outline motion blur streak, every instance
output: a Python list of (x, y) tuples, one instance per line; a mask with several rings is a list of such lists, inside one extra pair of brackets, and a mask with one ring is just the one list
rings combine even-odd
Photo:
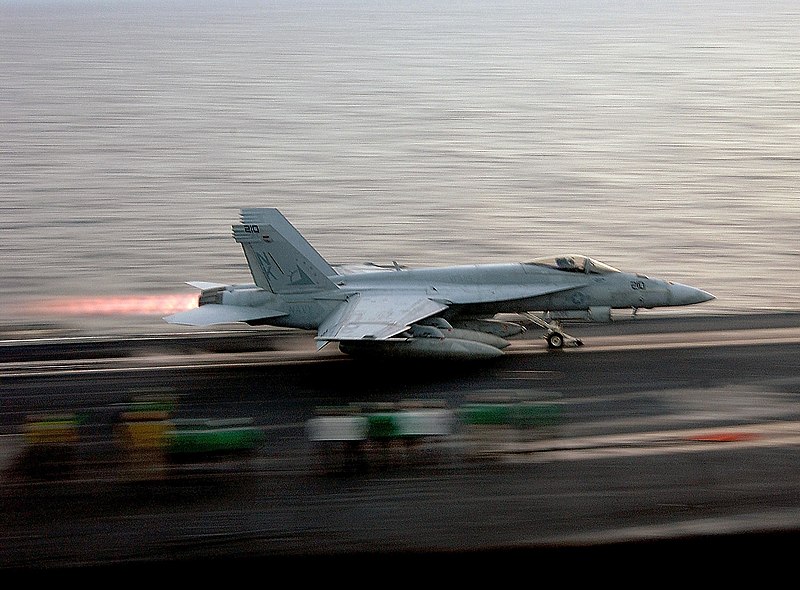
[(39, 316), (133, 316), (160, 316), (164, 314), (188, 310), (197, 306), (198, 300), (197, 294), (176, 294), (141, 296), (68, 297), (49, 299), (31, 302), (20, 307), (22, 311)]

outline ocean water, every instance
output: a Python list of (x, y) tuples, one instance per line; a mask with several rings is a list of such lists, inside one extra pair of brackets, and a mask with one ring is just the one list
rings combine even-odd
[(330, 262), (397, 262), (414, 266), (526, 260), (564, 252), (588, 254), (615, 267), (692, 284), (717, 295), (702, 311), (800, 310), (800, 2), (543, 0), (453, 1), (292, 0), (215, 2), (135, 0), (3, 0), (0, 13), (0, 326), (49, 322), (80, 329), (164, 327), (159, 317), (197, 293), (183, 281), (250, 282), (245, 260), (229, 229), (243, 206), (277, 206)]

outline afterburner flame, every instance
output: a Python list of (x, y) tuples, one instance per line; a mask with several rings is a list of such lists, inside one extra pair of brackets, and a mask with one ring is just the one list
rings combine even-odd
[(166, 295), (134, 296), (74, 297), (54, 298), (30, 303), (25, 306), (26, 311), (39, 315), (66, 316), (161, 316), (191, 309), (198, 306), (198, 294), (166, 294)]

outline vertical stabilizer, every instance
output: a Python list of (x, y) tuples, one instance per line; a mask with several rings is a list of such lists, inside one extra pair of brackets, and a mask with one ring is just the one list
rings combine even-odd
[(234, 240), (241, 244), (255, 283), (260, 287), (279, 294), (292, 293), (304, 293), (338, 289), (329, 277), (338, 274), (276, 208), (243, 208), (241, 212), (241, 224), (232, 226)]

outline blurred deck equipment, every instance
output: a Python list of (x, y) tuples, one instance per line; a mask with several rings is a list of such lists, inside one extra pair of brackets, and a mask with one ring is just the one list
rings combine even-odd
[(349, 472), (395, 464), (434, 460), (441, 449), (440, 442), (454, 433), (455, 414), (438, 402), (405, 401), (394, 404), (357, 404), (317, 408), (316, 416), (306, 422), (307, 436), (314, 445), (323, 470), (329, 472)]
[(75, 470), (79, 455), (78, 450), (82, 417), (74, 413), (59, 413), (55, 414), (33, 414), (27, 416), (23, 428), (24, 446), (18, 460), (17, 467), (22, 475), (37, 480), (51, 480), (69, 477)]
[(165, 434), (165, 445), (168, 458), (173, 463), (188, 463), (202, 461), (212, 461), (251, 456), (257, 452), (264, 442), (264, 435), (261, 429), (255, 426), (252, 418), (237, 418), (233, 419), (176, 419), (171, 421), (170, 427)]
[(100, 480), (117, 483), (164, 481), (197, 474), (220, 473), (234, 474), (247, 472), (252, 467), (265, 442), (264, 431), (250, 418), (177, 418), (178, 403), (175, 397), (137, 396), (130, 401), (101, 409), (105, 419), (93, 425), (83, 413), (44, 413), (27, 416), (19, 437), (10, 437), (4, 449), (4, 471), (19, 483), (50, 482), (76, 483)]
[(171, 478), (189, 473), (241, 469), (242, 462), (253, 458), (264, 442), (264, 435), (261, 429), (254, 425), (252, 418), (232, 418), (224, 419), (202, 418), (177, 418), (172, 416), (175, 405), (169, 401), (154, 400), (144, 401), (139, 400), (120, 411), (120, 421), (117, 427), (117, 438), (122, 454), (122, 461), (127, 470), (126, 478), (133, 480), (147, 480)]
[(563, 419), (560, 405), (554, 401), (540, 400), (495, 400), (493, 401), (477, 401), (464, 404), (458, 410), (458, 417), (465, 439), (468, 454), (475, 457), (503, 454), (513, 450), (516, 444), (558, 436)]

